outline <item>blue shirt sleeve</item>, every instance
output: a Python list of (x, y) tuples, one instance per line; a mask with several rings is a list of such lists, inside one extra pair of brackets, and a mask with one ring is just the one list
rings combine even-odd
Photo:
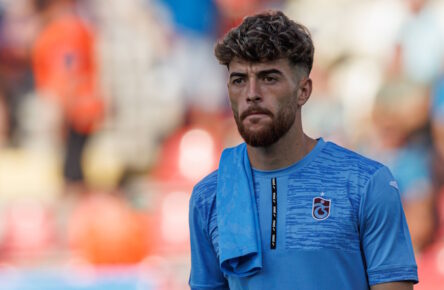
[(384, 166), (377, 170), (369, 181), (360, 206), (360, 237), (365, 259), (369, 284), (372, 285), (389, 282), (400, 281), (407, 281), (418, 282), (417, 269), (410, 236), (402, 206), (399, 192), (397, 184), (388, 168)]
[(190, 200), (189, 211), (190, 240), (191, 244), (191, 271), (189, 281), (190, 288), (193, 290), (225, 290), (229, 289), (227, 281), (224, 277), (220, 269), (219, 262), (208, 234), (207, 221), (204, 219), (198, 206), (203, 204), (197, 202), (194, 191)]

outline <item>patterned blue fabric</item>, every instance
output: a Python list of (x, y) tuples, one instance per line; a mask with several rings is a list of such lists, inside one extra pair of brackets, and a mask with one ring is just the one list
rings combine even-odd
[(217, 223), (219, 235), (219, 259), (222, 272), (228, 275), (232, 275), (241, 277), (251, 275), (257, 273), (262, 267), (262, 256), (258, 216), (254, 190), (252, 172), (245, 144), (242, 144), (236, 147), (225, 149), (222, 154), (219, 165), (218, 174), (218, 180), (216, 198)]
[[(263, 260), (262, 269), (254, 275), (246, 277), (239, 277), (223, 274), (219, 265), (219, 236), (215, 204), (218, 175), (215, 171), (195, 186), (190, 202), (190, 225), (192, 260), (192, 266), (189, 283), (192, 289), (299, 289), (322, 290), (329, 289), (352, 290), (368, 289), (372, 285), (394, 281), (410, 281), (417, 282), (417, 270), (409, 234), (404, 215), (396, 182), (389, 171), (385, 166), (332, 143), (319, 139), (314, 149), (300, 161), (287, 168), (273, 171), (263, 171), (253, 170), (254, 188), (259, 219)], [(271, 178), (277, 178), (277, 228), (276, 249), (270, 249), (271, 217)], [(316, 212), (320, 205), (318, 201), (322, 201), (321, 212)]]

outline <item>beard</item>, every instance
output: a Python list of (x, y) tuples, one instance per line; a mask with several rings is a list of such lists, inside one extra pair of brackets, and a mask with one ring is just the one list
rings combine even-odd
[[(296, 110), (291, 106), (282, 107), (275, 116), (272, 112), (266, 109), (254, 106), (243, 112), (239, 118), (238, 113), (234, 112), (234, 116), (239, 132), (241, 136), (247, 144), (253, 147), (268, 147), (276, 142), (289, 131), (295, 120), (296, 114)], [(260, 130), (250, 130), (244, 126), (243, 121), (245, 118), (253, 112), (265, 114), (271, 117), (271, 123), (267, 124)]]

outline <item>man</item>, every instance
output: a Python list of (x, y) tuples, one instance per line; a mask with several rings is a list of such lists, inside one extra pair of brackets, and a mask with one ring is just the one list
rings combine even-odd
[(192, 261), (190, 280), (190, 289), (280, 289), (359, 290), (363, 289), (382, 290), (396, 290), (413, 289), (412, 283), (418, 283), (416, 264), (396, 182), (385, 166), (320, 138), (316, 140), (304, 135), (301, 122), (301, 109), (311, 94), (312, 82), (309, 76), (312, 66), (314, 49), (310, 35), (306, 28), (290, 20), (281, 12), (272, 11), (245, 18), (242, 24), (228, 33), (215, 47), (215, 54), (221, 64), (226, 65), (229, 72), (228, 89), (232, 110), (240, 133), (246, 143), (226, 150), (222, 154), (218, 170), (205, 178), (195, 186), (190, 202), (190, 230)]
[(76, 13), (76, 0), (35, 0), (35, 4), (40, 14), (44, 26), (35, 41), (32, 51), (32, 58), (36, 89), (40, 95), (56, 104), (60, 109), (63, 115), (63, 128), (66, 132), (66, 146), (63, 173), (66, 183), (66, 192), (85, 192), (84, 174), (81, 162), (88, 140), (96, 131), (104, 115), (104, 102), (97, 86), (97, 71), (94, 51), (95, 39), (89, 28)]

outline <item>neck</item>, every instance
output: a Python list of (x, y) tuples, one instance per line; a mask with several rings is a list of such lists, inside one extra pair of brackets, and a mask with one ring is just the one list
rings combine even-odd
[(287, 167), (297, 162), (307, 155), (314, 147), (316, 145), (317, 141), (305, 135), (302, 129), (301, 122), (295, 122), (291, 129), (275, 143), (266, 147), (254, 147), (247, 145), (248, 156), (252, 167), (259, 170), (274, 170)]

